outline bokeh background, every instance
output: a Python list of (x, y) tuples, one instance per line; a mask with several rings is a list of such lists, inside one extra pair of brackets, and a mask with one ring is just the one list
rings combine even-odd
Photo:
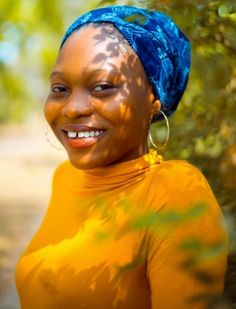
[[(87, 10), (109, 4), (123, 4), (136, 5), (165, 12), (182, 28), (192, 43), (192, 69), (188, 87), (177, 112), (170, 118), (171, 136), (168, 147), (162, 154), (165, 159), (175, 158), (187, 160), (201, 169), (207, 178), (224, 212), (231, 239), (229, 267), (227, 275), (226, 290), (232, 302), (236, 303), (236, 131), (236, 1), (177, 0), (141, 1), (114, 1), (32, 0), (0, 0), (0, 7), (0, 308), (11, 309), (19, 307), (14, 286), (14, 270), (16, 262), (41, 220), (45, 211), (50, 192), (51, 176), (56, 165), (67, 157), (64, 152), (54, 150), (47, 144), (44, 134), (46, 124), (43, 118), (43, 104), (48, 91), (48, 77), (56, 57), (61, 38), (65, 30), (76, 17)], [(164, 124), (158, 123), (156, 129), (158, 139), (164, 139), (165, 133)]]

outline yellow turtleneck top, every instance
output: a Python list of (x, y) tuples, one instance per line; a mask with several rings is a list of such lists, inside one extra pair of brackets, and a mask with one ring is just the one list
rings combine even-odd
[(155, 152), (151, 151), (149, 154), (134, 160), (110, 166), (84, 171), (76, 169), (67, 161), (61, 164), (54, 174), (52, 195), (49, 206), (41, 225), (18, 262), (16, 270), (16, 284), (22, 309), (123, 309), (206, 308), (207, 301), (213, 297), (222, 293), (226, 266), (228, 240), (220, 209), (212, 192), (205, 178), (195, 167), (184, 161), (172, 160), (163, 162)]

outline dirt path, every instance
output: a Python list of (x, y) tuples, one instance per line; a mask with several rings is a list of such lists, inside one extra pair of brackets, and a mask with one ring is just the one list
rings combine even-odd
[(44, 134), (45, 123), (40, 120), (36, 119), (31, 123), (24, 126), (9, 126), (0, 128), (0, 279), (0, 309), (14, 309), (19, 308), (17, 297), (14, 284), (14, 272), (16, 262), (34, 232), (37, 228), (42, 218), (47, 205), (50, 193), (51, 179), (53, 171), (60, 161), (66, 159), (66, 153), (51, 148), (46, 141)]

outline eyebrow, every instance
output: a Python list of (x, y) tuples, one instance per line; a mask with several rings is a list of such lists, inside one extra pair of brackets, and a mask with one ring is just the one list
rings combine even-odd
[(64, 73), (59, 71), (53, 71), (49, 76), (50, 79), (54, 76), (58, 75), (63, 76), (64, 76)]
[(84, 75), (86, 73), (90, 74), (97, 73), (101, 72), (111, 74), (109, 73), (114, 74), (118, 74), (119, 72), (113, 69), (109, 70), (101, 69), (92, 69), (91, 72), (88, 67), (85, 68), (82, 70)]
[[(98, 72), (99, 74), (99, 72), (103, 72), (111, 74), (120, 74), (119, 72), (114, 70), (115, 69), (111, 70), (97, 69), (95, 69), (90, 71), (89, 72), (88, 67), (84, 67), (86, 68), (83, 68), (82, 72), (84, 73), (82, 74), (88, 73), (90, 74)], [(64, 73), (60, 71), (54, 71), (50, 74), (49, 79), (50, 79), (54, 76), (64, 76)]]

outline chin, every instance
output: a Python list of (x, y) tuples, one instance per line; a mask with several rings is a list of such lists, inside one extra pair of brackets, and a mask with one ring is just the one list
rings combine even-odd
[(88, 158), (88, 156), (85, 156), (78, 158), (78, 156), (72, 154), (68, 154), (68, 157), (71, 164), (76, 168), (82, 170), (87, 170), (97, 168), (103, 166), (102, 162), (100, 162), (94, 158)]
[(113, 149), (109, 151), (95, 151), (78, 152), (67, 151), (69, 160), (74, 167), (78, 169), (85, 170), (93, 169), (108, 166), (113, 164), (117, 164), (126, 161), (131, 160), (137, 157), (138, 157), (138, 155), (134, 156), (133, 152), (131, 157), (128, 153), (121, 153), (123, 152), (119, 149)]
[(88, 153), (84, 155), (80, 155), (71, 153), (68, 152), (68, 156), (71, 163), (74, 167), (78, 169), (85, 170), (93, 169), (107, 166), (113, 164), (117, 163), (116, 162), (119, 158), (119, 156), (114, 156), (114, 154), (108, 153), (101, 155), (100, 153), (98, 154), (93, 153), (95, 154)]

